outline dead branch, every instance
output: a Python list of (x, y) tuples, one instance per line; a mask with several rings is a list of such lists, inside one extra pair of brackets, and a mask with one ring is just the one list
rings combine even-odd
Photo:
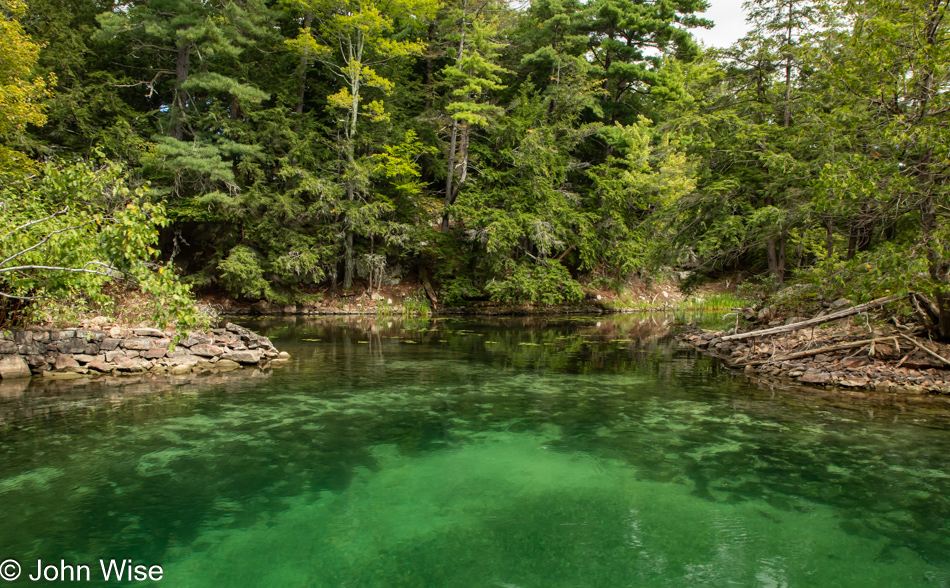
[(900, 300), (900, 294), (887, 297), (881, 298), (856, 306), (820, 317), (810, 319), (793, 324), (739, 334), (729, 335), (722, 337), (722, 342), (762, 336), (766, 336), (799, 330), (847, 317)]
[(903, 334), (898, 334), (903, 338), (912, 343), (919, 349), (937, 359), (946, 365), (950, 365), (950, 360), (947, 359), (932, 351), (921, 344), (914, 339)]
[(889, 341), (895, 340), (895, 336), (889, 336), (871, 339), (832, 345), (805, 351), (793, 353), (786, 356), (782, 356), (740, 364), (738, 365), (749, 365), (753, 366), (762, 365), (778, 361), (787, 361), (812, 356), (823, 353), (831, 352), (858, 347), (863, 347), (876, 342)]

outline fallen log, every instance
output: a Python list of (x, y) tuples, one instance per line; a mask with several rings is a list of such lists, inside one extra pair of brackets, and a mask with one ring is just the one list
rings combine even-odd
[(914, 339), (902, 334), (899, 336), (905, 339), (914, 344), (917, 348), (926, 353), (937, 359), (946, 365), (950, 365), (950, 360), (947, 359), (934, 352), (922, 345)]
[(823, 353), (832, 352), (866, 345), (884, 341), (896, 341), (896, 336), (892, 336), (880, 337), (872, 339), (843, 343), (827, 346), (806, 351), (798, 352), (786, 355), (776, 356), (766, 360), (758, 360), (745, 363), (737, 362), (736, 365), (745, 366), (747, 365), (752, 366), (764, 365), (769, 363), (792, 360), (812, 356)]
[(767, 336), (799, 330), (844, 318), (870, 310), (901, 299), (899, 295), (881, 298), (844, 310), (792, 324), (721, 337), (723, 342), (763, 336)]

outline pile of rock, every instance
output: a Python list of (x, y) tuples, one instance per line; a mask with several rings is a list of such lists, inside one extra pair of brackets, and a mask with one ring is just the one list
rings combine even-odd
[[(877, 330), (872, 333), (859, 329), (852, 333), (847, 329), (824, 328), (802, 333), (753, 340), (737, 341), (723, 340), (725, 333), (699, 329), (681, 334), (680, 339), (695, 347), (724, 360), (727, 366), (742, 369), (749, 374), (794, 381), (811, 386), (827, 386), (839, 388), (872, 390), (878, 392), (950, 394), (950, 371), (947, 366), (913, 345), (907, 343), (904, 338)], [(936, 349), (941, 353), (947, 352), (941, 348)]]
[(285, 361), (290, 355), (276, 350), (269, 339), (233, 323), (228, 323), (222, 328), (214, 329), (207, 333), (193, 332), (174, 344), (174, 333), (151, 328), (69, 329), (53, 329), (37, 328), (0, 332), (0, 378), (27, 377), (33, 375), (64, 378), (79, 377), (84, 375), (134, 373), (144, 372), (181, 374), (204, 369), (234, 369), (245, 366), (265, 366), (271, 363)]

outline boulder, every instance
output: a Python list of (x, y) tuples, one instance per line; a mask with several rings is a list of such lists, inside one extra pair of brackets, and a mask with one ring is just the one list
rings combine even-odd
[(100, 344), (100, 351), (110, 351), (116, 349), (120, 343), (120, 339), (110, 338), (105, 338)]
[(76, 360), (69, 356), (64, 355), (60, 355), (56, 357), (55, 362), (53, 366), (55, 370), (65, 370), (68, 368), (78, 368), (79, 364)]
[(799, 381), (809, 384), (826, 384), (830, 382), (831, 378), (830, 374), (813, 369), (808, 369), (799, 377)]
[(222, 359), (214, 364), (215, 369), (224, 371), (228, 371), (242, 367), (240, 364), (234, 361), (226, 359)]
[(87, 364), (97, 359), (97, 355), (87, 354), (77, 354), (72, 356), (72, 358), (81, 364)]
[(150, 328), (138, 328), (132, 330), (134, 335), (141, 337), (154, 337), (159, 338), (164, 337), (164, 333), (158, 329)]
[(87, 342), (83, 339), (78, 339), (74, 337), (63, 339), (56, 342), (55, 347), (60, 353), (69, 354), (78, 354), (86, 352)]
[(165, 365), (173, 366), (182, 365), (187, 365), (191, 367), (197, 364), (200, 358), (185, 351), (174, 351), (166, 354), (164, 361)]
[(87, 364), (86, 367), (90, 369), (98, 372), (107, 373), (112, 371), (116, 368), (115, 364), (105, 362), (101, 360), (97, 360)]
[(231, 351), (221, 356), (221, 360), (227, 360), (247, 365), (256, 364), (260, 362), (261, 358), (261, 353), (258, 349), (251, 351)]
[(19, 355), (8, 355), (0, 358), (0, 378), (7, 379), (30, 377), (32, 374), (29, 366), (23, 357)]
[(178, 345), (180, 346), (189, 348), (195, 345), (202, 344), (209, 345), (213, 343), (213, 337), (200, 333), (189, 333), (189, 336), (179, 341)]
[(838, 385), (845, 387), (854, 388), (863, 388), (867, 386), (869, 380), (865, 378), (850, 378), (846, 379), (843, 379), (838, 382)]
[(115, 364), (118, 370), (122, 372), (130, 372), (135, 373), (144, 371), (149, 365), (147, 361), (137, 358), (134, 359), (122, 356), (120, 356), (115, 359)]
[(192, 355), (204, 357), (215, 357), (224, 353), (225, 349), (214, 345), (204, 344), (199, 344), (191, 347), (190, 351)]
[(166, 355), (167, 349), (165, 348), (160, 348), (156, 347), (142, 353), (142, 357), (146, 359), (158, 359), (163, 357)]
[(148, 337), (133, 337), (122, 341), (120, 345), (122, 348), (142, 351), (146, 351), (153, 348), (153, 340)]
[(195, 365), (194, 362), (190, 364), (181, 364), (172, 366), (168, 368), (168, 373), (174, 375), (180, 375), (190, 373)]
[(2, 340), (0, 343), (0, 354), (10, 354), (17, 353), (17, 344), (13, 341), (6, 340)]

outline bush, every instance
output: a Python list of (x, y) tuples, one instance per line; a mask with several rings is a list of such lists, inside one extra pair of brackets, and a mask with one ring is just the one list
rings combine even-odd
[(244, 245), (238, 245), (231, 250), (227, 258), (221, 261), (218, 265), (221, 275), (222, 282), (227, 291), (234, 296), (238, 297), (245, 296), (258, 299), (263, 297), (268, 287), (268, 283), (264, 278), (264, 271), (260, 264), (259, 255), (252, 249)]
[(556, 262), (549, 262), (549, 265), (533, 265), (523, 264), (517, 265), (508, 277), (502, 280), (492, 280), (485, 288), (494, 299), (504, 302), (530, 302), (551, 305), (582, 300), (583, 296), (583, 289), (571, 276), (567, 268)]

